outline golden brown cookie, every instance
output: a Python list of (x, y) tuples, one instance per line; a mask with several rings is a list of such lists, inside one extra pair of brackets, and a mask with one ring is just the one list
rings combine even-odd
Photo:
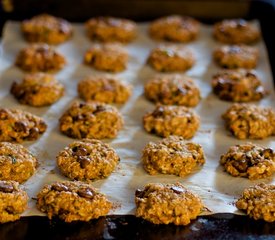
[(270, 185), (263, 183), (261, 183), (256, 185), (245, 189), (242, 194), (241, 198), (236, 202), (236, 207), (241, 210), (245, 212), (250, 217), (255, 219), (256, 220), (262, 219), (268, 222), (274, 222), (275, 220), (275, 185)]
[(80, 81), (78, 85), (78, 93), (80, 97), (86, 101), (90, 100), (102, 102), (107, 103), (113, 103), (122, 104), (126, 102), (131, 95), (132, 89), (129, 85), (124, 83), (119, 79), (115, 77), (109, 76), (89, 76)]
[(230, 45), (232, 46), (226, 45), (228, 46), (223, 46), (216, 49), (213, 54), (214, 59), (219, 66), (223, 68), (233, 69), (240, 68), (252, 69), (256, 67), (257, 66), (259, 54), (258, 49), (249, 46), (241, 45)]
[(136, 210), (136, 216), (142, 218), (155, 224), (166, 224), (185, 225), (189, 224), (191, 220), (196, 219), (203, 209), (203, 205), (201, 199), (190, 191), (186, 189), (183, 185), (179, 183), (172, 184), (150, 183), (145, 185), (144, 190), (137, 189), (135, 194)]
[(29, 141), (36, 140), (42, 134), (46, 131), (47, 127), (45, 121), (41, 118), (28, 112), (20, 110), (14, 109), (0, 108), (0, 141), (16, 142)]
[(193, 107), (197, 105), (201, 99), (200, 94), (200, 90), (194, 82), (192, 78), (185, 76), (177, 74), (166, 74), (164, 75), (157, 75), (153, 77), (145, 84), (144, 89), (146, 98), (156, 103), (167, 105), (182, 105), (188, 107)]
[(192, 110), (187, 108), (183, 106), (166, 106), (158, 105), (153, 111), (148, 113), (144, 115), (143, 120), (143, 125), (145, 130), (150, 133), (154, 133), (159, 136), (163, 137), (167, 137), (171, 135), (175, 135), (183, 137), (185, 139), (189, 139), (193, 137), (198, 129), (200, 124), (199, 118)]
[(120, 72), (126, 69), (128, 60), (128, 54), (126, 50), (121, 46), (117, 44), (104, 44), (102, 45), (94, 44), (90, 49), (86, 51), (84, 58), (84, 62), (88, 65), (93, 67), (98, 70), (104, 71), (115, 72)]
[(43, 73), (36, 73), (32, 74), (29, 74), (24, 77), (21, 83), (14, 82), (11, 87), (10, 91), (14, 96), (20, 103), (25, 104), (36, 107), (47, 106), (52, 104), (59, 100), (64, 94), (64, 86), (56, 80), (54, 76), (49, 74)]
[(109, 138), (113, 138), (117, 135), (119, 130), (122, 128), (124, 123), (122, 117), (116, 108), (110, 105), (98, 102), (74, 102), (71, 106), (62, 116), (59, 120), (60, 126), (60, 131), (69, 137), (81, 139), (82, 138), (93, 138), (98, 139)]
[(250, 44), (255, 42), (259, 40), (260, 36), (260, 32), (258, 28), (254, 25), (250, 23), (243, 19), (227, 19), (222, 21), (215, 24), (214, 27), (214, 36), (218, 41), (229, 44)]
[(157, 143), (150, 142), (150, 143), (146, 145), (143, 151), (142, 158), (143, 167), (149, 174), (153, 175), (159, 173), (176, 175), (182, 177), (186, 176), (197, 168), (205, 163), (205, 159), (204, 154), (202, 147), (198, 144), (192, 143), (188, 143), (181, 137), (174, 136), (170, 136)]
[(37, 208), (41, 211), (47, 214), (48, 218), (51, 219), (54, 217), (58, 217), (66, 222), (79, 221), (88, 221), (92, 219), (96, 219), (102, 216), (107, 215), (112, 206), (111, 202), (107, 200), (106, 196), (93, 187), (91, 185), (76, 181), (73, 182), (69, 181), (64, 181), (60, 182), (56, 182), (49, 185), (45, 185), (42, 190), (38, 193), (37, 198)]
[(46, 14), (41, 14), (29, 19), (23, 21), (21, 25), (21, 30), (25, 39), (29, 42), (42, 42), (50, 44), (59, 44), (64, 42), (68, 40), (72, 35), (72, 27), (70, 23), (65, 20), (61, 18), (57, 18), (53, 16)]
[(157, 19), (151, 23), (150, 27), (149, 28), (149, 33), (152, 38), (160, 40), (164, 40), (176, 42), (189, 42), (197, 38), (199, 31), (200, 25), (198, 21), (190, 17), (186, 16), (174, 15), (170, 15), (172, 16), (168, 16)]
[(244, 104), (240, 104), (236, 103), (231, 106), (222, 116), (225, 121), (226, 128), (236, 137), (239, 139), (263, 139), (267, 137), (275, 134), (275, 113), (273, 109), (266, 107), (262, 107), (254, 105)]
[(266, 178), (272, 176), (275, 172), (275, 153), (272, 149), (268, 148), (261, 147), (251, 143), (247, 143), (245, 144), (237, 145), (230, 147), (227, 153), (223, 154), (220, 158), (220, 162), (228, 173), (235, 177), (246, 177), (252, 180)]
[(213, 91), (220, 99), (228, 101), (237, 102), (243, 102), (258, 101), (265, 97), (269, 93), (263, 86), (260, 80), (253, 72), (242, 69), (237, 70), (223, 71), (218, 73), (213, 76), (212, 81), (212, 87)]
[(50, 46), (46, 44), (33, 44), (21, 50), (17, 56), (16, 60), (15, 65), (22, 69), (23, 71), (30, 72), (55, 72), (62, 69), (65, 66), (66, 62), (65, 58), (60, 54), (57, 52)]
[(92, 18), (87, 21), (85, 25), (87, 32), (88, 37), (92, 40), (96, 40), (104, 42), (118, 42), (127, 43), (131, 41), (136, 37), (137, 25), (133, 21), (126, 19), (110, 17), (95, 17), (97, 18)]
[(148, 64), (156, 70), (159, 71), (165, 72), (182, 71), (186, 71), (192, 67), (195, 63), (195, 58), (193, 52), (188, 48), (184, 46), (175, 46), (169, 45), (171, 46), (161, 46), (156, 48), (152, 50), (148, 58)]
[(30, 151), (21, 145), (7, 142), (0, 142), (0, 167), (1, 171), (0, 176), (0, 180), (11, 180), (16, 181), (20, 183), (24, 182), (30, 178), (34, 173), (37, 167), (38, 163), (37, 159), (32, 154)]
[(112, 173), (118, 163), (120, 159), (115, 150), (108, 145), (98, 140), (90, 139), (82, 139), (84, 140), (74, 142), (60, 151), (57, 157), (57, 165), (62, 173), (63, 174), (71, 179), (75, 180), (86, 181), (106, 178)]

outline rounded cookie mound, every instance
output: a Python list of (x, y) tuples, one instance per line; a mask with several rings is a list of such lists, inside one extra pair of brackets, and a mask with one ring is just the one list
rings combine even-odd
[(60, 126), (60, 131), (69, 137), (81, 139), (82, 138), (94, 138), (98, 139), (107, 138), (113, 138), (117, 135), (119, 130), (123, 127), (123, 121), (122, 117), (116, 108), (110, 105), (98, 102), (75, 102), (62, 116), (59, 120)]
[(25, 111), (14, 109), (0, 108), (0, 141), (17, 142), (21, 142), (25, 140), (36, 140), (42, 134), (47, 130), (47, 126), (43, 119), (37, 116)]
[(72, 34), (72, 27), (70, 23), (63, 19), (59, 18), (46, 14), (41, 14), (27, 20), (22, 21), (21, 28), (24, 38), (29, 42), (44, 42), (50, 44), (59, 44), (64, 42), (70, 38)]
[(58, 217), (66, 222), (79, 221), (88, 221), (92, 219), (96, 219), (107, 214), (113, 205), (108, 201), (105, 195), (101, 193), (96, 189), (91, 186), (91, 185), (76, 181), (72, 182), (68, 181), (63, 181), (61, 182), (56, 182), (49, 185), (45, 185), (42, 190), (38, 193), (37, 198), (37, 203), (36, 205), (39, 210), (47, 214), (48, 218), (51, 219), (54, 217)]
[(104, 76), (90, 76), (80, 81), (78, 85), (78, 90), (79, 96), (85, 100), (85, 101), (92, 100), (107, 103), (113, 103), (122, 104), (126, 102), (130, 96), (131, 94), (131, 88), (129, 85), (122, 82), (118, 79), (114, 77)]
[(35, 73), (33, 74), (29, 74), (24, 77), (21, 83), (14, 82), (11, 87), (10, 91), (14, 96), (20, 103), (25, 104), (36, 107), (47, 106), (52, 104), (59, 100), (64, 94), (64, 86), (55, 79), (53, 75), (42, 73)]
[(191, 143), (186, 143), (182, 137), (171, 136), (157, 143), (149, 142), (151, 143), (147, 144), (143, 151), (142, 160), (144, 168), (149, 174), (153, 175), (159, 173), (176, 175), (181, 177), (185, 176), (190, 173), (199, 166), (203, 165), (205, 162), (204, 153), (202, 148), (199, 144)]
[(135, 194), (136, 210), (136, 216), (142, 218), (155, 224), (165, 224), (186, 225), (188, 224), (199, 215), (203, 208), (203, 205), (201, 199), (190, 191), (188, 190), (180, 183), (172, 184), (148, 183), (150, 184), (145, 185), (144, 190), (137, 189)]
[(150, 133), (154, 133), (159, 136), (163, 137), (167, 137), (173, 135), (181, 136), (186, 139), (192, 138), (198, 129), (200, 124), (199, 117), (191, 110), (183, 106), (164, 106), (158, 105), (153, 112), (150, 112), (144, 115), (143, 120), (143, 124), (146, 131)]
[(159, 71), (167, 72), (180, 71), (185, 71), (191, 68), (195, 63), (195, 58), (193, 53), (189, 48), (182, 46), (161, 46), (152, 50), (148, 58), (148, 64), (156, 70)]
[(37, 159), (32, 155), (30, 151), (21, 145), (5, 142), (0, 142), (0, 170), (1, 168), (0, 180), (11, 180), (16, 181), (20, 183), (24, 182), (30, 178), (34, 173), (37, 167), (38, 163)]
[(27, 207), (28, 197), (26, 192), (20, 189), (19, 185), (20, 184), (14, 181), (1, 181), (0, 179), (0, 223), (3, 223), (17, 220), (20, 218), (20, 214), (24, 212), (25, 211)]
[(98, 70), (113, 72), (120, 72), (126, 69), (128, 60), (128, 54), (126, 50), (121, 46), (117, 44), (104, 44), (102, 45), (94, 44), (90, 49), (86, 51), (84, 58), (84, 62), (88, 65), (93, 67)]
[(224, 43), (233, 44), (248, 44), (253, 43), (259, 40), (260, 36), (260, 32), (258, 28), (254, 25), (250, 23), (243, 19), (231, 19), (229, 20), (224, 20), (215, 24), (214, 27), (214, 37), (219, 41)]
[(126, 43), (132, 41), (136, 36), (136, 31), (137, 25), (133, 21), (126, 19), (110, 17), (95, 17), (97, 18), (92, 18), (87, 21), (85, 25), (87, 32), (88, 37), (92, 40), (98, 40), (104, 42), (119, 42)]
[(199, 31), (200, 25), (198, 21), (192, 18), (187, 16), (171, 15), (172, 16), (168, 16), (160, 18), (152, 22), (150, 26), (149, 31), (151, 37), (156, 39), (177, 42), (189, 42), (197, 38)]
[(255, 68), (258, 62), (258, 58), (259, 54), (258, 49), (249, 46), (241, 45), (233, 45), (229, 46), (223, 46), (216, 49), (213, 54), (214, 59), (219, 66), (225, 68), (234, 69), (239, 68), (243, 68), (250, 69)]
[(21, 50), (17, 56), (15, 64), (20, 68), (25, 71), (30, 72), (54, 72), (62, 69), (66, 63), (66, 61), (64, 57), (53, 49), (53, 48), (46, 44), (33, 44)]
[(236, 202), (236, 207), (241, 210), (245, 211), (247, 215), (256, 220), (261, 219), (262, 219), (268, 222), (274, 222), (275, 220), (275, 185), (269, 185), (262, 183), (256, 185), (245, 189), (242, 194), (241, 198)]
[(182, 105), (188, 107), (192, 107), (196, 106), (199, 102), (201, 98), (199, 89), (191, 78), (177, 74), (167, 74), (165, 75), (159, 75), (155, 76), (146, 83), (144, 87), (145, 95), (148, 99), (156, 103), (160, 103), (166, 105)]
[(262, 107), (254, 105), (244, 104), (240, 104), (236, 103), (231, 106), (222, 116), (225, 121), (226, 127), (231, 133), (239, 139), (262, 139), (275, 134), (275, 113), (273, 109), (266, 107)]
[(83, 140), (74, 142), (64, 149), (65, 150), (60, 151), (57, 157), (57, 164), (59, 168), (63, 174), (71, 179), (83, 181), (100, 179), (108, 177), (113, 171), (118, 163), (120, 159), (113, 148), (106, 144), (98, 140), (84, 139)]
[(212, 79), (212, 85), (213, 91), (220, 99), (228, 101), (239, 102), (243, 102), (258, 101), (265, 97), (268, 93), (263, 87), (262, 83), (256, 75), (250, 71), (242, 69), (232, 71), (225, 71), (215, 74)]
[(248, 178), (252, 180), (264, 178), (271, 176), (275, 171), (275, 153), (272, 149), (259, 146), (250, 143), (246, 143), (248, 144), (237, 145), (230, 147), (227, 153), (223, 154), (220, 158), (220, 162), (228, 173), (235, 177), (239, 176)]

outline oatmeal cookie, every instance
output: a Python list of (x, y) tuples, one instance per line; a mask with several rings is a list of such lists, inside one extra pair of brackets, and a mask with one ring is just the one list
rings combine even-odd
[(122, 82), (115, 77), (109, 76), (89, 76), (79, 82), (78, 87), (78, 93), (80, 97), (86, 101), (91, 100), (107, 103), (113, 103), (122, 104), (126, 102), (131, 95), (132, 89), (129, 85)]
[(146, 98), (156, 103), (167, 105), (182, 105), (188, 107), (193, 107), (197, 105), (201, 99), (200, 94), (200, 90), (194, 82), (190, 77), (184, 76), (177, 74), (168, 74), (164, 75), (159, 75), (155, 76), (146, 83), (144, 87), (145, 94)]
[(239, 139), (262, 139), (275, 134), (275, 113), (273, 109), (266, 107), (262, 107), (254, 105), (244, 104), (240, 104), (236, 103), (231, 106), (222, 116), (225, 121), (226, 127), (233, 135)]
[(56, 80), (54, 76), (49, 74), (43, 73), (36, 73), (32, 74), (29, 74), (24, 77), (21, 83), (14, 82), (11, 87), (10, 91), (14, 96), (20, 103), (25, 104), (36, 107), (47, 106), (52, 104), (59, 100), (64, 94), (64, 86)]
[(195, 58), (193, 53), (189, 48), (182, 46), (174, 46), (170, 45), (172, 46), (161, 46), (156, 48), (152, 50), (148, 58), (148, 64), (156, 70), (159, 71), (165, 72), (182, 71), (186, 71), (192, 67), (195, 63)]
[(160, 18), (152, 22), (149, 28), (149, 33), (152, 38), (160, 40), (164, 40), (176, 42), (189, 42), (197, 38), (199, 31), (200, 25), (198, 21), (190, 17), (186, 16), (174, 15), (170, 15), (172, 16), (168, 16)]
[(24, 182), (30, 178), (34, 173), (37, 167), (38, 163), (37, 159), (32, 155), (30, 151), (21, 145), (7, 142), (0, 142), (0, 167), (1, 171), (0, 176), (0, 180), (11, 180), (16, 181), (20, 183)]
[(144, 190), (137, 189), (135, 194), (136, 210), (136, 216), (142, 218), (155, 224), (168, 224), (172, 223), (176, 225), (186, 225), (190, 223), (194, 219), (198, 216), (203, 209), (203, 205), (201, 199), (190, 191), (186, 189), (181, 183), (172, 184), (150, 183), (145, 185)]
[(143, 151), (142, 160), (144, 168), (149, 174), (153, 175), (159, 173), (176, 175), (182, 177), (186, 176), (199, 166), (204, 165), (205, 161), (204, 153), (202, 147), (198, 144), (185, 142), (183, 138), (175, 136), (171, 136), (157, 143), (149, 142), (151, 143), (147, 144)]
[(252, 180), (264, 178), (271, 176), (275, 173), (275, 153), (272, 149), (259, 146), (255, 145), (251, 143), (246, 143), (248, 144), (237, 145), (230, 147), (227, 153), (223, 154), (220, 158), (220, 163), (224, 166), (226, 171), (230, 174), (235, 177), (239, 176), (242, 177), (246, 177)]
[(185, 139), (189, 139), (193, 137), (198, 129), (200, 124), (199, 117), (191, 110), (183, 106), (166, 106), (158, 105), (155, 110), (144, 115), (143, 120), (143, 124), (146, 131), (150, 133), (154, 133), (159, 136), (163, 137), (167, 137), (173, 135), (181, 136)]
[(117, 135), (119, 130), (123, 127), (123, 121), (122, 117), (116, 108), (110, 105), (98, 102), (75, 102), (62, 116), (59, 120), (60, 126), (60, 131), (69, 137), (81, 139), (82, 138), (94, 138), (98, 139), (109, 138), (113, 138)]
[(96, 40), (104, 42), (118, 42), (127, 43), (131, 41), (136, 37), (137, 25), (133, 21), (126, 19), (117, 18), (111, 17), (95, 17), (97, 18), (92, 18), (87, 21), (85, 25), (87, 32), (88, 37), (92, 40)]
[(37, 116), (25, 111), (14, 109), (0, 108), (0, 141), (17, 142), (21, 142), (27, 140), (29, 141), (39, 139), (37, 138), (47, 130), (47, 126), (43, 119)]
[(26, 192), (20, 189), (19, 185), (20, 184), (14, 181), (1, 181), (0, 179), (0, 223), (3, 223), (17, 220), (20, 218), (20, 214), (24, 212), (25, 211), (27, 207), (28, 197)]
[(21, 50), (17, 56), (15, 64), (17, 66), (23, 70), (27, 72), (55, 72), (62, 69), (66, 63), (66, 61), (64, 57), (53, 49), (52, 47), (46, 44), (33, 44)]
[(91, 185), (76, 181), (73, 182), (69, 181), (63, 181), (61, 182), (56, 182), (49, 185), (45, 185), (42, 190), (38, 193), (37, 198), (37, 203), (36, 205), (39, 210), (47, 214), (48, 218), (51, 219), (54, 217), (58, 217), (66, 222), (79, 221), (88, 221), (92, 219), (96, 219), (107, 214), (113, 205), (107, 200), (106, 196), (93, 187)]
[(258, 49), (248, 46), (242, 45), (230, 45), (232, 46), (226, 45), (228, 46), (223, 46), (216, 49), (213, 54), (214, 59), (219, 66), (223, 68), (233, 69), (240, 68), (251, 69), (255, 68), (258, 62), (258, 60), (259, 54)]
[(255, 219), (255, 220), (262, 219), (268, 222), (274, 222), (275, 220), (275, 185), (270, 185), (262, 183), (256, 185), (245, 189), (241, 197), (236, 203), (236, 207), (241, 210), (245, 211), (248, 216)]
[(84, 58), (84, 62), (88, 65), (93, 67), (98, 70), (104, 71), (115, 72), (120, 72), (126, 69), (128, 60), (128, 54), (126, 50), (121, 46), (117, 44), (104, 44), (102, 45), (94, 44), (90, 49), (86, 51)]
[(21, 25), (21, 30), (25, 39), (29, 42), (42, 42), (50, 44), (59, 44), (64, 42), (69, 39), (72, 35), (72, 27), (70, 23), (63, 19), (59, 18), (46, 14), (41, 14), (29, 19), (23, 21)]
[(214, 26), (214, 33), (213, 31), (214, 36), (218, 41), (229, 44), (250, 44), (255, 42), (259, 40), (260, 36), (260, 32), (258, 28), (254, 25), (250, 23), (243, 19), (232, 19), (228, 20), (229, 19), (216, 23)]
[(218, 73), (213, 76), (212, 81), (212, 85), (213, 91), (220, 99), (228, 101), (239, 102), (243, 102), (258, 101), (265, 97), (269, 93), (263, 86), (260, 80), (253, 72), (242, 69), (237, 70), (223, 71)]
[(84, 181), (100, 179), (108, 177), (112, 173), (119, 161), (119, 157), (113, 148), (106, 144), (98, 140), (90, 139), (82, 139), (84, 140), (74, 142), (64, 149), (60, 151), (57, 157), (57, 164), (62, 173), (63, 174), (71, 179), (76, 180)]

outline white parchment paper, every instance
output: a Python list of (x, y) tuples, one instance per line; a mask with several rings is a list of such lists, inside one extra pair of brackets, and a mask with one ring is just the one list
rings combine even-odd
[[(150, 176), (144, 171), (140, 161), (142, 148), (150, 141), (157, 141), (161, 139), (144, 131), (142, 125), (142, 116), (148, 111), (154, 110), (154, 104), (147, 101), (143, 95), (143, 86), (147, 79), (156, 73), (153, 69), (146, 65), (146, 59), (151, 49), (159, 44), (150, 39), (147, 34), (147, 24), (140, 24), (138, 38), (130, 44), (124, 46), (129, 50), (130, 58), (127, 70), (117, 75), (124, 81), (133, 85), (133, 94), (129, 101), (123, 106), (118, 106), (125, 120), (125, 125), (116, 138), (111, 140), (106, 140), (117, 152), (120, 156), (121, 160), (115, 171), (106, 179), (93, 182), (92, 185), (100, 189), (117, 206), (108, 214), (134, 214), (135, 209), (134, 198), (134, 193), (137, 188), (142, 188), (144, 184), (151, 182), (161, 182), (166, 183), (180, 182), (196, 193), (201, 196), (205, 205), (214, 213), (222, 212), (239, 213), (234, 205), (234, 203), (245, 187), (256, 184), (261, 181), (253, 181), (243, 178), (236, 178), (223, 171), (223, 169), (219, 164), (220, 155), (226, 152), (231, 145), (238, 144), (246, 142), (235, 139), (225, 130), (221, 115), (232, 104), (220, 100), (211, 93), (211, 78), (219, 69), (212, 61), (212, 50), (220, 44), (212, 39), (212, 26), (203, 25), (199, 39), (187, 45), (194, 51), (197, 61), (195, 66), (185, 74), (194, 78), (201, 91), (202, 100), (195, 110), (201, 118), (201, 125), (199, 130), (192, 141), (202, 145), (206, 156), (206, 163), (200, 170), (183, 178), (169, 175), (160, 175)], [(56, 166), (55, 158), (59, 151), (74, 140), (62, 135), (58, 128), (58, 119), (67, 108), (73, 100), (77, 99), (77, 83), (84, 77), (90, 74), (104, 74), (82, 64), (84, 53), (92, 43), (86, 37), (83, 25), (74, 23), (74, 37), (69, 41), (55, 48), (66, 57), (68, 63), (63, 70), (56, 74), (56, 78), (66, 86), (66, 94), (62, 99), (50, 107), (36, 108), (19, 104), (9, 92), (12, 82), (23, 78), (24, 73), (13, 65), (16, 56), (20, 49), (28, 45), (21, 36), (19, 23), (13, 22), (8, 22), (4, 29), (0, 62), (0, 106), (25, 110), (44, 118), (48, 125), (46, 133), (36, 141), (23, 143), (27, 147), (37, 156), (40, 164), (36, 173), (23, 185), (30, 197), (29, 206), (24, 215), (44, 215), (35, 208), (35, 197), (44, 184), (67, 179), (60, 174)], [(268, 97), (257, 104), (265, 106), (274, 106), (275, 101), (271, 71), (264, 42), (262, 41), (256, 45), (260, 50), (260, 58), (256, 72), (271, 93)], [(264, 140), (250, 141), (263, 146), (275, 148), (274, 136)], [(260, 180), (269, 183), (275, 183), (273, 179)]]

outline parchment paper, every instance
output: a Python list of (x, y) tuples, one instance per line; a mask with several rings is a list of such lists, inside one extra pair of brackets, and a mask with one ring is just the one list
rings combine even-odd
[[(105, 140), (117, 151), (121, 160), (117, 168), (107, 179), (96, 181), (90, 184), (100, 189), (116, 206), (109, 214), (134, 214), (135, 209), (134, 198), (134, 193), (137, 188), (142, 188), (144, 184), (151, 182), (159, 182), (166, 183), (181, 182), (188, 188), (201, 196), (206, 207), (214, 213), (222, 212), (239, 213), (234, 204), (244, 188), (259, 182), (275, 183), (271, 178), (265, 180), (253, 181), (243, 178), (236, 178), (223, 171), (223, 169), (219, 164), (220, 155), (226, 152), (231, 145), (245, 143), (231, 136), (225, 129), (220, 115), (232, 104), (220, 100), (211, 93), (211, 76), (220, 69), (212, 61), (212, 52), (214, 48), (221, 45), (212, 39), (212, 26), (202, 25), (202, 30), (198, 40), (187, 45), (194, 51), (197, 61), (195, 66), (185, 74), (194, 78), (201, 91), (202, 100), (195, 110), (201, 118), (201, 125), (199, 130), (192, 141), (202, 145), (206, 156), (206, 163), (201, 169), (183, 178), (170, 175), (160, 175), (150, 176), (144, 171), (140, 161), (142, 148), (150, 141), (158, 141), (162, 139), (144, 132), (142, 125), (142, 116), (148, 111), (154, 110), (154, 104), (146, 100), (143, 94), (143, 86), (147, 79), (157, 72), (146, 65), (146, 59), (151, 49), (160, 43), (151, 40), (147, 34), (147, 24), (140, 24), (138, 37), (133, 43), (124, 46), (129, 50), (130, 58), (127, 70), (117, 75), (124, 81), (134, 86), (133, 94), (129, 101), (123, 106), (118, 106), (125, 120), (125, 125), (116, 138), (111, 140)], [(66, 94), (62, 99), (50, 107), (36, 108), (19, 104), (9, 92), (13, 80), (21, 81), (24, 73), (13, 65), (16, 56), (20, 49), (27, 46), (21, 35), (19, 22), (8, 22), (4, 29), (0, 62), (0, 106), (25, 110), (44, 118), (48, 125), (46, 133), (36, 141), (22, 143), (27, 147), (37, 156), (40, 164), (36, 173), (23, 185), (30, 197), (28, 210), (23, 215), (44, 215), (35, 208), (35, 197), (44, 184), (66, 179), (57, 169), (55, 159), (59, 151), (74, 140), (62, 135), (58, 128), (58, 119), (67, 108), (73, 100), (77, 99), (77, 92), (76, 87), (79, 80), (90, 74), (105, 74), (82, 64), (85, 51), (91, 46), (92, 42), (86, 37), (83, 25), (74, 23), (74, 35), (71, 40), (57, 47), (57, 50), (65, 56), (68, 62), (65, 68), (57, 74), (56, 78), (66, 86)], [(266, 106), (274, 106), (275, 98), (271, 73), (266, 50), (263, 41), (256, 45), (260, 50), (260, 59), (256, 72), (270, 91), (270, 95), (258, 104)], [(275, 148), (274, 136), (264, 140), (250, 141), (263, 146)]]

